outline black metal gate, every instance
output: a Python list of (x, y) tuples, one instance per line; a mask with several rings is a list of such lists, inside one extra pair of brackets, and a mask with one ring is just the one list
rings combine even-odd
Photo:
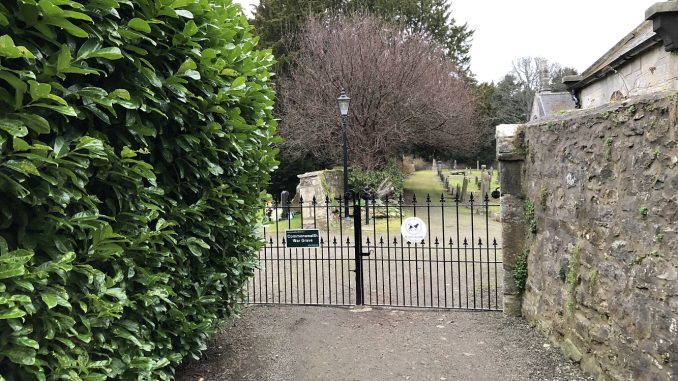
[[(395, 200), (378, 200), (374, 198), (348, 200), (332, 199), (277, 203), (267, 206), (265, 210), (271, 222), (260, 229), (266, 241), (259, 254), (260, 265), (247, 287), (247, 302), (253, 304), (350, 305), (364, 305), (486, 310), (501, 310), (502, 280), (502, 246), (495, 237), (500, 236), (500, 223), (494, 220), (500, 205), (490, 204), (487, 194), (479, 203), (471, 193), (467, 199), (447, 199), (442, 195), (434, 201), (428, 196), (421, 202), (414, 196)], [(404, 220), (409, 216), (420, 217), (428, 227), (424, 239), (415, 243), (403, 238), (400, 228)], [(289, 242), (292, 233), (308, 236), (320, 234), (316, 248)], [(349, 202), (352, 216), (344, 216), (344, 202)]]

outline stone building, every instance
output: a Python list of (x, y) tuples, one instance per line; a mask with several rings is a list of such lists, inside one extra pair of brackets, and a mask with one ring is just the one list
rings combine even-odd
[(678, 20), (678, 0), (653, 4), (645, 13), (646, 19), (579, 76), (567, 76), (563, 80), (582, 108), (587, 109), (626, 99), (630, 97), (649, 94), (657, 92), (678, 90)]

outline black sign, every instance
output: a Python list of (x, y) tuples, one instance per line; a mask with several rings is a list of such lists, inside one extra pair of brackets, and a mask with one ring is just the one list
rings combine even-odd
[(288, 248), (315, 248), (320, 247), (320, 235), (318, 229), (300, 229), (296, 230), (286, 230), (286, 244)]

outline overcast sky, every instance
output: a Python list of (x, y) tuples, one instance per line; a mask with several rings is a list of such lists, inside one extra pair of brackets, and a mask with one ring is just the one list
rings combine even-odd
[[(535, 0), (495, 0), (491, 1), (467, 0), (452, 0), (452, 10), (453, 16), (459, 24), (466, 23), (475, 31), (471, 51), (471, 69), (480, 82), (498, 81), (511, 70), (513, 59), (526, 56), (543, 56), (551, 62), (557, 62), (564, 66), (575, 67), (580, 73), (584, 70), (633, 29), (644, 20), (644, 11), (658, 0), (569, 0), (565, 1)], [(235, 0), (248, 10), (257, 0)]]

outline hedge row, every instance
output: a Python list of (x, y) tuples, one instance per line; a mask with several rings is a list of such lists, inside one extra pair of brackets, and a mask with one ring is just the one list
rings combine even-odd
[(217, 319), (235, 314), (245, 280), (252, 274), (259, 242), (254, 233), (255, 216), (274, 161), (275, 122), (271, 114), (274, 95), (269, 84), (271, 52), (255, 50), (256, 41), (239, 6), (220, 0), (8, 0), (0, 3), (0, 380), (40, 380), (171, 379), (175, 367), (187, 356), (198, 357)]

